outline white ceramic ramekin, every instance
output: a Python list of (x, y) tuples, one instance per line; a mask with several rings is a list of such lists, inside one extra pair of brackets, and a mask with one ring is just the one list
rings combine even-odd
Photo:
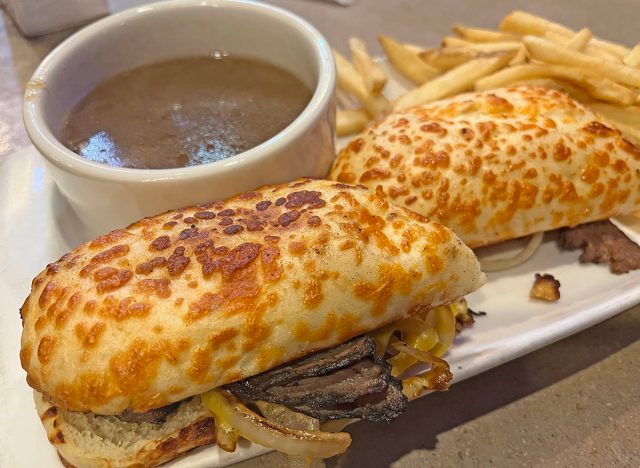
[[(333, 101), (335, 86), (335, 68), (330, 47), (318, 31), (302, 19), (284, 10), (256, 2), (223, 0), (177, 0), (148, 5), (119, 13), (88, 26), (62, 43), (39, 66), (27, 86), (24, 103), (24, 122), (32, 142), (49, 163), (54, 180), (84, 224), (87, 235), (96, 235), (165, 210), (223, 198), (267, 184), (283, 182), (304, 176), (325, 177), (334, 155), (335, 107)], [(83, 97), (105, 78), (142, 64), (177, 57), (212, 54), (223, 50), (232, 55), (258, 59), (272, 63), (294, 74), (314, 90), (311, 100), (305, 109), (285, 130), (258, 146), (228, 159), (204, 165), (173, 169), (148, 170), (111, 167), (87, 160), (69, 150), (57, 139), (69, 110)]]

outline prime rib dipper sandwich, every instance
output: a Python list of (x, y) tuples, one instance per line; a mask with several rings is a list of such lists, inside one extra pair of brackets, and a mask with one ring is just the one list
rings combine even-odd
[[(289, 454), (310, 457), (329, 457), (346, 450), (351, 440), (348, 434), (321, 431), (321, 423), (348, 418), (388, 421), (403, 411), (409, 398), (431, 389), (445, 389), (451, 376), (445, 362), (439, 358), (451, 343), (457, 315), (464, 312), (463, 296), (481, 286), (485, 279), (472, 252), (451, 231), (360, 187), (306, 178), (286, 185), (265, 187), (227, 200), (164, 213), (86, 243), (51, 264), (33, 280), (31, 293), (21, 309), (24, 328), (20, 358), (49, 438), (67, 466), (135, 466), (160, 464), (198, 446), (216, 443), (224, 450), (234, 450), (238, 435)], [(407, 377), (407, 370), (422, 362), (422, 370)]]
[(328, 178), (347, 183), (362, 184), (387, 196), (389, 200), (448, 226), (468, 245), (473, 248), (527, 235), (636, 212), (640, 206), (640, 149), (588, 108), (558, 91), (537, 87), (521, 86), (461, 95), (389, 115), (362, 133), (339, 154)]

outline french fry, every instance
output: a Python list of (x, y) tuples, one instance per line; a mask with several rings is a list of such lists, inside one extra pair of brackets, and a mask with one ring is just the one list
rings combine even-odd
[(630, 105), (636, 100), (637, 93), (628, 88), (620, 85), (607, 78), (596, 75), (583, 68), (541, 64), (525, 64), (504, 69), (476, 81), (474, 87), (478, 91), (497, 88), (517, 82), (539, 78), (553, 78), (565, 80), (575, 84), (583, 88), (593, 97), (617, 104)]
[(420, 85), (439, 73), (438, 69), (429, 65), (422, 60), (419, 55), (408, 49), (402, 44), (387, 36), (379, 35), (378, 39), (391, 64), (405, 77), (416, 84)]
[(625, 65), (636, 68), (640, 68), (640, 43), (633, 48), (629, 54), (625, 55), (622, 60)]
[(592, 32), (587, 28), (583, 28), (578, 32), (566, 42), (565, 46), (569, 49), (577, 51), (583, 51), (588, 44), (592, 38)]
[(444, 36), (441, 43), (442, 47), (452, 47), (467, 48), (473, 45), (474, 43), (470, 41), (453, 36)]
[(381, 95), (374, 95), (367, 91), (364, 81), (353, 65), (342, 55), (334, 51), (337, 75), (337, 83), (339, 87), (353, 96), (365, 109), (371, 117), (376, 117), (385, 113), (389, 110), (390, 105), (387, 99)]
[(483, 53), (466, 48), (448, 47), (444, 48), (432, 49), (424, 51), (420, 54), (421, 59), (428, 63), (430, 65), (442, 71), (445, 71), (460, 65), (474, 58), (477, 58), (484, 55)]
[[(618, 62), (622, 61), (620, 57), (616, 55), (610, 53), (605, 50), (596, 47), (592, 44), (588, 43), (581, 52), (591, 56), (603, 58), (611, 61)], [(545, 38), (552, 42), (562, 45), (567, 46), (571, 38), (558, 33), (551, 31), (549, 31), (544, 34), (544, 38)]]
[(523, 65), (505, 68), (485, 77), (481, 78), (475, 82), (474, 87), (475, 91), (481, 91), (493, 89), (506, 86), (512, 83), (535, 79), (553, 77), (550, 68), (552, 67), (536, 64), (525, 64)]
[[(499, 29), (501, 31), (521, 35), (527, 35), (544, 36), (547, 31), (559, 34), (567, 38), (574, 36), (575, 32), (569, 28), (559, 24), (529, 13), (521, 11), (514, 11), (504, 17), (500, 24)], [(628, 48), (619, 44), (595, 38), (590, 42), (597, 48), (603, 50), (621, 59), (631, 51)]]
[(581, 84), (592, 97), (607, 102), (624, 106), (633, 104), (638, 99), (638, 93), (615, 82), (605, 77), (591, 76), (585, 79)]
[(513, 51), (517, 51), (523, 47), (522, 43), (518, 41), (497, 42), (477, 43), (470, 42), (454, 37), (445, 37), (443, 40), (443, 46), (446, 48), (461, 48), (479, 52), (490, 53)]
[(414, 53), (419, 55), (420, 54), (426, 50), (426, 48), (415, 44), (409, 43), (403, 43), (404, 47), (408, 50)]
[(516, 10), (506, 15), (502, 20), (499, 26), (499, 31), (520, 35), (531, 35), (542, 36), (548, 31), (552, 31), (567, 37), (571, 37), (574, 33), (571, 29), (527, 12)]
[(484, 43), (482, 42), (500, 42), (517, 40), (517, 36), (511, 34), (489, 29), (467, 27), (463, 25), (454, 25), (452, 29), (459, 37), (467, 41)]
[(633, 86), (640, 87), (640, 69), (632, 68), (620, 63), (613, 62), (600, 58), (587, 55), (580, 52), (577, 52), (539, 37), (531, 36), (526, 36), (522, 38), (527, 48), (530, 57), (539, 61), (560, 64), (564, 64), (583, 68), (597, 72), (619, 83)]
[(360, 132), (369, 124), (370, 120), (369, 114), (363, 109), (351, 109), (349, 110), (337, 110), (336, 115), (336, 132), (338, 137), (344, 136)]
[(619, 106), (597, 102), (591, 102), (586, 105), (602, 116), (622, 132), (625, 137), (629, 137), (635, 144), (640, 144), (640, 126), (637, 125), (640, 121), (640, 106)]
[(349, 39), (349, 45), (352, 56), (352, 62), (355, 68), (363, 79), (367, 91), (376, 94), (380, 94), (387, 81), (387, 77), (383, 70), (375, 63), (369, 54), (365, 42), (358, 38), (354, 37)]
[(630, 49), (622, 45), (612, 42), (596, 38), (593, 38), (592, 41), (595, 47), (608, 52), (621, 58), (630, 53), (631, 51)]
[(509, 63), (508, 65), (510, 66), (514, 66), (523, 64), (527, 62), (528, 57), (526, 48), (523, 44), (522, 47), (518, 50), (516, 54), (513, 58)]
[(396, 100), (393, 106), (393, 111), (399, 111), (411, 107), (434, 101), (472, 88), (474, 82), (480, 78), (487, 75), (504, 66), (516, 55), (512, 52), (500, 54), (492, 57), (484, 57), (473, 59), (457, 67), (452, 69), (440, 76), (407, 93)]
[[(472, 59), (477, 58), (491, 56), (504, 51), (494, 52), (486, 52), (472, 48), (462, 47), (447, 47), (442, 48), (426, 50), (419, 55), (428, 64), (442, 71), (445, 71), (460, 65)], [(526, 48), (523, 44), (519, 44), (519, 48), (509, 65), (517, 65), (526, 62), (527, 58)]]

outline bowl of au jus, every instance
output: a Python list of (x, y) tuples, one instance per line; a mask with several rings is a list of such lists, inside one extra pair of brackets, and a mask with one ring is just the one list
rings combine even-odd
[(24, 120), (29, 137), (47, 162), (57, 186), (85, 226), (87, 235), (95, 235), (165, 210), (221, 199), (267, 184), (278, 183), (305, 176), (324, 177), (334, 156), (335, 93), (335, 69), (329, 45), (319, 32), (307, 22), (285, 10), (255, 2), (224, 0), (209, 1), (175, 0), (127, 10), (94, 23), (69, 38), (47, 56), (28, 83), (24, 101)]

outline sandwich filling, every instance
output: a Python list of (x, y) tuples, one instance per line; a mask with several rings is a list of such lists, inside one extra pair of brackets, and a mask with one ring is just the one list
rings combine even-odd
[[(427, 392), (446, 390), (452, 377), (448, 364), (440, 358), (449, 348), (456, 333), (474, 321), (462, 299), (452, 304), (438, 307), (356, 338), (330, 349), (317, 352), (285, 365), (207, 392), (199, 397), (214, 417), (216, 444), (226, 451), (235, 451), (238, 435), (291, 455), (326, 457), (344, 452), (351, 440), (346, 433), (334, 433), (350, 422), (361, 419), (377, 422), (393, 420), (405, 410), (409, 400)], [(151, 424), (160, 426), (179, 411), (185, 400), (141, 413), (128, 410), (114, 417), (131, 426)], [(110, 416), (94, 415), (95, 418), (114, 418)], [(310, 441), (324, 441), (318, 445)]]
[(429, 391), (447, 390), (452, 376), (448, 364), (441, 357), (449, 348), (456, 333), (474, 321), (462, 298), (453, 304), (437, 307), (355, 338), (330, 349), (319, 351), (277, 368), (209, 391), (200, 395), (144, 412), (125, 411), (115, 416), (76, 412), (60, 409), (66, 423), (78, 434), (90, 431), (117, 446), (127, 447), (132, 442), (127, 438), (103, 434), (103, 427), (111, 427), (110, 433), (126, 434), (144, 432), (163, 434), (190, 415), (200, 415), (205, 443), (215, 442), (222, 450), (235, 451), (238, 436), (293, 456), (325, 458), (344, 452), (351, 442), (349, 434), (340, 431), (349, 423), (362, 419), (376, 422), (393, 420), (406, 409), (408, 401)]

